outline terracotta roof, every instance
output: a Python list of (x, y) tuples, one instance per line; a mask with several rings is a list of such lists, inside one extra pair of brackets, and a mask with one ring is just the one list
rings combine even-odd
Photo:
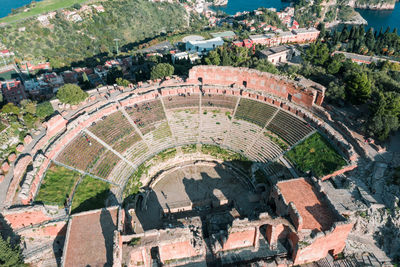
[(84, 267), (87, 266), (112, 266), (113, 242), (113, 233), (117, 226), (118, 207), (110, 207), (112, 208), (98, 210), (94, 211), (84, 212), (73, 216), (69, 223), (67, 233), (67, 237), (64, 250), (64, 266)]
[(312, 185), (303, 178), (296, 179), (280, 182), (277, 185), (287, 203), (293, 202), (300, 215), (303, 219), (303, 229), (309, 229), (313, 230), (316, 229), (324, 231), (329, 229), (336, 220), (335, 215), (329, 206), (323, 200), (321, 195), (314, 189)]

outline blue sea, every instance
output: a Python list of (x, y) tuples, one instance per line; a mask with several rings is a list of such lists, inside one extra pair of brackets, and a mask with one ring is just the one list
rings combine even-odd
[(397, 2), (394, 10), (382, 10), (378, 11), (372, 10), (365, 10), (357, 9), (357, 10), (361, 15), (363, 18), (367, 20), (368, 24), (367, 28), (372, 27), (375, 29), (373, 30), (379, 31), (382, 26), (383, 30), (385, 30), (389, 25), (392, 31), (396, 27), (399, 31), (400, 29), (400, 3), (398, 2)]
[(247, 11), (252, 11), (259, 8), (259, 7), (270, 8), (276, 8), (277, 10), (278, 11), (285, 7), (290, 5), (290, 2), (283, 2), (279, 0), (228, 0), (228, 5), (226, 6), (221, 6), (212, 8), (215, 10), (220, 10), (230, 15), (234, 15), (238, 12)]
[(10, 14), (12, 10), (13, 9), (21, 7), (28, 4), (32, 2), (32, 0), (0, 0), (0, 17), (4, 17)]
[[(358, 10), (363, 17), (368, 21), (368, 27), (372, 27), (378, 31), (382, 26), (385, 30), (389, 25), (392, 29), (397, 27), (400, 33), (400, 3), (396, 3), (395, 10), (391, 11)], [(228, 0), (228, 5), (221, 7), (216, 7), (213, 9), (223, 11), (228, 14), (232, 15), (240, 11), (251, 11), (256, 9), (262, 7), (268, 8), (273, 7), (279, 10), (289, 5), (289, 2), (283, 2), (279, 0)], [(11, 13), (12, 8), (18, 8), (30, 3), (33, 0), (0, 0), (0, 17), (4, 17)]]

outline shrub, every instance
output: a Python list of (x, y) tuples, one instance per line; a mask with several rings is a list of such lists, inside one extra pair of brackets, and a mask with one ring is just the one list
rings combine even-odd
[(84, 92), (78, 85), (72, 84), (65, 84), (65, 85), (61, 87), (57, 93), (57, 97), (62, 103), (71, 104), (73, 105), (78, 104), (84, 100), (88, 97), (88, 93)]

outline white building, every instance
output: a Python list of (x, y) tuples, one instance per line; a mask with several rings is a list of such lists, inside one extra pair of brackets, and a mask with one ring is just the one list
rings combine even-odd
[(224, 43), (223, 39), (220, 37), (216, 37), (218, 38), (212, 38), (214, 39), (195, 41), (190, 41), (186, 42), (186, 50), (188, 51), (203, 52), (207, 52), (213, 50), (218, 47), (223, 45)]

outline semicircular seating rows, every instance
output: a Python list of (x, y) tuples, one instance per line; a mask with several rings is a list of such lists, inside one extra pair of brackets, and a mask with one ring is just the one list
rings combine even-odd
[(316, 130), (307, 123), (293, 114), (270, 104), (240, 96), (217, 94), (182, 93), (174, 96), (161, 96), (151, 100), (145, 100), (129, 106), (121, 107), (115, 112), (103, 117), (88, 127), (69, 142), (57, 157), (55, 161), (96, 176), (122, 186), (139, 165), (152, 156), (168, 148), (188, 144), (209, 144), (218, 145), (240, 153), (253, 161), (266, 163), (279, 158), (283, 152), (282, 148), (271, 139), (268, 133), (272, 133), (278, 136), (291, 146), (303, 139)]

